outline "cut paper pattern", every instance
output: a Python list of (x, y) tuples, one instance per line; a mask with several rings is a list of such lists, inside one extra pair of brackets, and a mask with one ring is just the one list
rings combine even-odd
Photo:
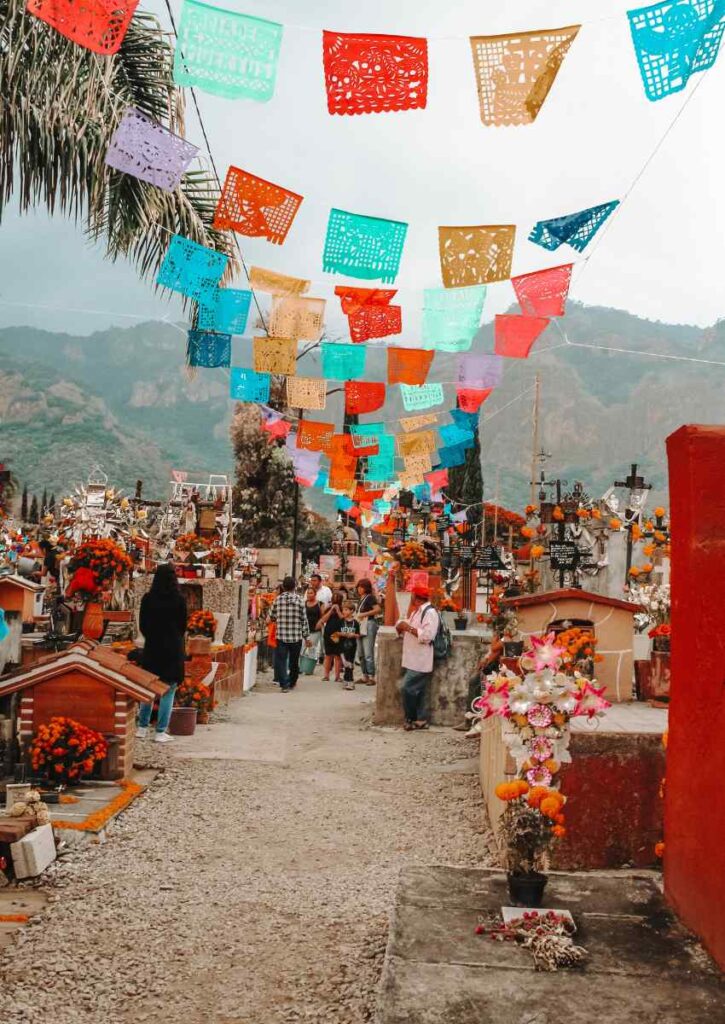
[(403, 460), (406, 473), (415, 473), (419, 481), (423, 481), (425, 473), (430, 472), (432, 468), (431, 456), (429, 452), (419, 452), (408, 456), (404, 456)]
[(197, 330), (188, 330), (187, 341), (187, 362), (189, 366), (210, 368), (229, 367), (231, 360), (231, 335)]
[(692, 74), (706, 70), (715, 64), (725, 28), (725, 5), (719, 0), (669, 0), (666, 2), (628, 11), (630, 29), (646, 95), (652, 101), (656, 101), (685, 88)]
[(430, 383), (419, 386), (411, 386), (404, 384), (400, 385), (401, 394), (404, 408), (407, 411), (426, 408), (444, 403), (444, 396), (443, 385), (439, 383)]
[(409, 432), (418, 430), (422, 427), (437, 423), (439, 414), (435, 413), (427, 413), (409, 417), (402, 417), (399, 421), (404, 432)]
[(478, 427), (478, 416), (474, 413), (464, 411), (459, 408), (449, 410), (451, 417), (457, 425), (469, 431), (475, 431)]
[(172, 191), (178, 187), (182, 176), (198, 152), (199, 148), (134, 108), (130, 108), (125, 111), (112, 137), (104, 162), (116, 170), (133, 176), (168, 191)]
[(270, 333), (278, 337), (293, 338), (299, 340), (318, 341), (323, 333), (326, 299), (293, 296), (277, 297), (273, 298), (271, 314), (268, 328)]
[(217, 288), (199, 301), (197, 324), (198, 328), (219, 331), (239, 335), (243, 334), (246, 329), (252, 296), (251, 291), (225, 288)]
[(456, 288), (509, 279), (510, 275), (516, 231), (515, 225), (490, 225), (486, 226), (456, 227), (439, 226), (439, 247), (442, 279), (445, 288)]
[(425, 108), (427, 100), (428, 56), (426, 39), (401, 36), (339, 33), (323, 31), (323, 61), (329, 114), (351, 115)]
[(297, 342), (293, 339), (263, 336), (253, 338), (253, 364), (256, 372), (266, 372), (274, 374), (292, 375), (296, 374)]
[(102, 55), (114, 54), (119, 50), (139, 1), (137, 0), (66, 0), (28, 0), (26, 11), (44, 21), (65, 37), (85, 48)]
[(402, 332), (402, 310), (400, 306), (393, 306), (389, 304), (396, 294), (396, 290), (355, 288), (337, 286), (334, 293), (341, 299), (342, 312), (347, 314), (351, 338), (355, 343), (395, 335)]
[(276, 295), (300, 295), (305, 293), (310, 289), (311, 281), (297, 278), (278, 273), (269, 269), (254, 267), (250, 268), (249, 277), (250, 287), (254, 290)]
[(527, 358), (533, 345), (549, 324), (549, 319), (541, 317), (529, 317), (512, 314), (500, 314), (495, 317), (495, 341), (494, 346), (496, 354), (510, 358)]
[(449, 469), (464, 464), (466, 460), (466, 450), (461, 446), (455, 446), (451, 447), (444, 447), (439, 450), (439, 463), (441, 467)]
[(229, 99), (244, 98), (266, 103), (273, 96), (283, 30), (283, 25), (208, 5), (194, 0), (183, 0), (174, 60), (174, 82), (182, 86), (194, 86), (212, 94)]
[(297, 212), (304, 198), (281, 186), (269, 182), (237, 167), (229, 166), (215, 212), (213, 226), (221, 230), (233, 230), (251, 237), (262, 237), (275, 244), (283, 244)]
[(493, 392), (494, 388), (482, 389), (466, 388), (460, 387), (457, 390), (457, 398), (461, 410), (472, 413), (477, 413), (480, 407)]
[(227, 266), (228, 256), (201, 245), (183, 236), (173, 235), (157, 277), (157, 284), (200, 301), (213, 295)]
[(288, 407), (309, 410), (321, 410), (325, 408), (327, 383), (325, 379), (294, 376), (286, 378), (286, 395)]
[(416, 454), (433, 452), (437, 446), (436, 436), (434, 431), (423, 431), (423, 432), (404, 434), (397, 437), (398, 454), (404, 458)]
[(331, 461), (329, 472), (329, 487), (345, 492), (352, 490), (355, 484), (357, 467), (357, 459), (348, 460), (346, 459)]
[(563, 316), (571, 279), (573, 264), (564, 265), (514, 277), (511, 281), (523, 314), (527, 316), (541, 316), (554, 317)]
[(463, 351), (468, 349), (479, 326), (486, 296), (486, 287), (482, 285), (454, 289), (446, 288), (429, 288), (424, 290), (424, 299), (422, 337), (424, 347), (453, 352)]
[(569, 215), (537, 222), (529, 236), (529, 240), (551, 251), (555, 251), (563, 244), (567, 244), (578, 252), (583, 252), (586, 247), (619, 204), (616, 200)]
[(482, 124), (491, 126), (520, 125), (532, 123), (536, 118), (554, 82), (565, 57), (581, 26), (575, 26), (494, 36), (470, 37)]
[(395, 438), (391, 435), (381, 435), (378, 439), (379, 453), (367, 459), (366, 480), (373, 482), (385, 482), (393, 479), (395, 475)]
[(345, 413), (351, 415), (357, 415), (376, 411), (384, 405), (386, 396), (386, 384), (376, 382), (366, 382), (346, 381), (344, 386), (345, 396)]
[(329, 379), (346, 381), (356, 379), (362, 376), (365, 369), (366, 349), (362, 346), (324, 342), (321, 346), (322, 354), (322, 370), (323, 376)]
[(369, 447), (372, 443), (377, 445), (380, 435), (385, 433), (385, 422), (376, 422), (378, 423), (352, 424), (348, 427), (352, 445), (354, 449)]
[(449, 480), (449, 475), (447, 469), (439, 469), (427, 474), (426, 475), (426, 482), (430, 485), (431, 490), (438, 491), (443, 487), (447, 485)]
[(473, 431), (462, 427), (455, 423), (440, 427), (440, 435), (445, 447), (461, 446), (466, 449), (473, 446), (475, 442), (475, 436)]
[(271, 376), (266, 373), (256, 373), (253, 369), (232, 367), (230, 377), (230, 397), (239, 401), (262, 403), (269, 401), (271, 384)]
[(338, 273), (361, 279), (379, 279), (386, 283), (392, 283), (398, 272), (407, 230), (407, 223), (360, 215), (332, 208), (329, 218), (323, 256), (323, 270), (328, 273)]
[(410, 469), (406, 468), (399, 473), (399, 483), (403, 489), (412, 489), (418, 484), (424, 481), (424, 469), (419, 470), (414, 466)]
[(388, 347), (387, 352), (388, 383), (395, 384), (422, 385), (425, 381), (434, 357), (435, 352), (419, 349)]
[(468, 354), (461, 357), (459, 361), (458, 372), (458, 379), (460, 384), (469, 387), (481, 389), (497, 387), (501, 383), (503, 376), (503, 367), (504, 361), (499, 355), (485, 354)]
[(300, 420), (298, 424), (297, 437), (297, 447), (311, 451), (329, 452), (335, 430), (335, 424), (308, 420)]

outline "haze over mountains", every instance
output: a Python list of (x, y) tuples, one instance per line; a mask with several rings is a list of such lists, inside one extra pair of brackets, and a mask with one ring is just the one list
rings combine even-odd
[[(223, 370), (199, 370), (191, 380), (184, 366), (185, 339), (177, 327), (155, 322), (78, 337), (22, 327), (0, 329), (0, 460), (8, 461), (21, 483), (61, 494), (86, 477), (93, 464), (100, 463), (112, 482), (129, 490), (142, 478), (147, 496), (166, 496), (171, 467), (201, 473), (232, 472), (233, 460), (227, 432), (234, 404), (228, 399), (228, 378)], [(666, 489), (665, 437), (684, 422), (722, 422), (725, 375), (725, 320), (708, 329), (646, 321), (623, 311), (570, 303), (560, 331), (573, 343), (635, 350), (642, 355), (629, 355), (567, 346), (555, 325), (540, 339), (530, 360), (509, 360), (503, 384), (482, 408), (482, 442), (487, 499), (494, 500), (497, 475), (500, 501), (517, 507), (527, 501), (531, 450), (532, 383), (537, 372), (542, 382), (541, 441), (552, 457), (547, 464), (547, 475), (582, 480), (593, 494), (601, 493), (636, 460), (661, 495)], [(431, 379), (454, 381), (457, 356), (438, 353)], [(385, 380), (385, 349), (370, 346), (366, 377)], [(250, 341), (234, 338), (233, 363), (250, 365)], [(313, 418), (341, 417), (341, 394), (330, 395), (327, 410)], [(312, 352), (300, 366), (300, 373), (319, 375), (319, 352)], [(384, 411), (391, 424), (402, 411), (396, 388)], [(492, 348), (492, 327), (482, 328), (476, 350)], [(713, 363), (694, 363), (660, 356), (692, 357)], [(313, 506), (330, 510), (332, 502), (316, 499)], [(454, 403), (455, 387), (449, 386), (446, 409)]]

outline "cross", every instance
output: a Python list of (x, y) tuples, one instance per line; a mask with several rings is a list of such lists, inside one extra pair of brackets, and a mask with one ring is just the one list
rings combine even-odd
[[(631, 502), (635, 492), (640, 492), (652, 489), (652, 484), (646, 482), (643, 476), (638, 475), (638, 466), (635, 462), (631, 467), (630, 475), (623, 481), (615, 481), (614, 487), (625, 487), (629, 489), (629, 501)], [(632, 535), (632, 526), (635, 518), (631, 517), (627, 522), (627, 541), (625, 582), (629, 580), (629, 572), (631, 567), (633, 546)]]

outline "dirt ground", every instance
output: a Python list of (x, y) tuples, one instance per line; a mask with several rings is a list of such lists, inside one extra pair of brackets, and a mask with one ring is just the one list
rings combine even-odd
[(137, 746), (137, 762), (163, 767), (150, 789), (114, 824), (105, 843), (87, 846), (63, 858), (41, 881), (51, 903), (0, 957), (0, 1020), (5, 1024), (97, 1024), (167, 1024), (279, 1024), (293, 1022), (356, 1024), (372, 1020), (390, 907), (400, 867), (414, 862), (474, 866), (494, 863), (476, 772), (477, 744), (450, 730), (409, 733), (370, 727), (374, 690), (359, 686), (353, 694), (317, 680), (302, 679), (297, 690), (287, 696), (265, 683), (220, 714), (216, 723), (165, 747), (150, 743)]

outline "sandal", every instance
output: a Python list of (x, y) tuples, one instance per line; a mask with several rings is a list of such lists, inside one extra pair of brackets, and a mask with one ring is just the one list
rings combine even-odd
[(421, 731), (429, 729), (429, 721), (416, 721), (412, 724), (414, 728)]
[(412, 731), (416, 728), (415, 727), (414, 723), (406, 721), (403, 727), (405, 731)]

